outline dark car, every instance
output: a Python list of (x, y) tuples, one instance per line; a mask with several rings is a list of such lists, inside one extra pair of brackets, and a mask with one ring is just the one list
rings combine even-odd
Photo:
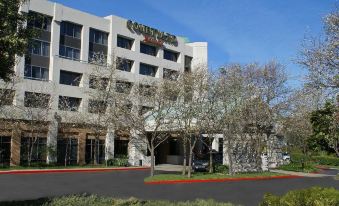
[[(194, 156), (192, 164), (192, 167), (193, 171), (208, 171), (209, 169), (209, 154), (204, 154), (206, 155)], [(222, 164), (222, 154), (217, 152), (218, 151), (213, 150), (212, 152), (213, 158), (212, 156), (213, 165), (218, 164)]]

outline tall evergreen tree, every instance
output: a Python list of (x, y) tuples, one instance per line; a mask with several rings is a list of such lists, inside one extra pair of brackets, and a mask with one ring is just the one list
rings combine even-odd
[(26, 51), (29, 39), (31, 38), (33, 34), (25, 25), (27, 18), (27, 14), (20, 12), (19, 11), (20, 6), (28, 0), (0, 0), (0, 79), (3, 79), (5, 81), (9, 81), (11, 77), (14, 73), (14, 67), (16, 63), (16, 56), (22, 56)]

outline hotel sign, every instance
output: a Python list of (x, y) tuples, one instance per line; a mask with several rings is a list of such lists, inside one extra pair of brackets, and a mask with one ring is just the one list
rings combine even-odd
[(176, 36), (168, 33), (164, 32), (158, 30), (144, 25), (139, 23), (128, 20), (127, 23), (127, 28), (138, 33), (140, 33), (144, 35), (145, 36), (145, 40), (143, 41), (150, 43), (160, 46), (164, 45), (162, 44), (165, 43), (166, 43), (177, 46), (178, 43), (177, 38)]

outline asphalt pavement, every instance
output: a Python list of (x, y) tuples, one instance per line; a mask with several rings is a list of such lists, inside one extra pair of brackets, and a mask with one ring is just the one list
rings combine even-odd
[(230, 202), (243, 205), (257, 205), (262, 199), (264, 194), (269, 192), (275, 194), (283, 194), (290, 190), (306, 188), (311, 186), (334, 187), (339, 190), (339, 182), (332, 177), (304, 177), (293, 179), (279, 179), (231, 182), (209, 183), (176, 184), (170, 185), (145, 185), (143, 181), (145, 177), (149, 174), (148, 170), (144, 171), (121, 171), (99, 172), (69, 173), (39, 174), (8, 174), (0, 175), (0, 201), (21, 200), (28, 200), (46, 197), (52, 197), (73, 194), (94, 194), (113, 197), (122, 198), (136, 197), (142, 199), (158, 199), (178, 201), (179, 200), (193, 200), (198, 198), (209, 199), (214, 199), (218, 201)]

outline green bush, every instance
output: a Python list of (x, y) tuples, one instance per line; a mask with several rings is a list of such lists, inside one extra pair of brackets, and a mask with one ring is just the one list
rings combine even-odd
[(220, 173), (227, 174), (228, 172), (228, 166), (227, 165), (217, 164), (216, 164), (214, 168), (214, 172), (216, 173)]
[(6, 202), (8, 203), (0, 202), (0, 205), (11, 206), (35, 206), (39, 205), (46, 206), (79, 206), (77, 205), (86, 206), (233, 206), (229, 203), (216, 202), (213, 200), (200, 200), (180, 202), (175, 202), (163, 201), (151, 200), (145, 201), (132, 198), (125, 200), (119, 199), (115, 199), (104, 197), (100, 197), (93, 195), (89, 196), (83, 195), (71, 195), (73, 196), (68, 196), (50, 199), (43, 199), (26, 201)]
[(292, 153), (291, 156), (291, 162), (294, 163), (308, 162), (312, 160), (310, 156), (311, 155), (308, 155), (300, 153)]
[(126, 156), (118, 156), (113, 159), (108, 160), (107, 163), (108, 166), (112, 166), (123, 167), (128, 166), (128, 157)]
[(263, 202), (259, 205), (264, 206), (300, 206), (334, 206), (339, 205), (339, 190), (332, 188), (328, 188), (312, 187), (312, 188), (301, 190), (297, 190), (291, 191), (286, 194), (282, 196), (277, 196), (270, 194), (265, 194)]
[(305, 162), (303, 166), (301, 163), (291, 162), (290, 164), (284, 165), (279, 166), (277, 169), (289, 171), (302, 172), (313, 172), (317, 171), (317, 169), (313, 163), (309, 162)]
[(324, 165), (339, 166), (339, 158), (335, 157), (327, 156), (315, 156), (312, 158), (317, 164)]

